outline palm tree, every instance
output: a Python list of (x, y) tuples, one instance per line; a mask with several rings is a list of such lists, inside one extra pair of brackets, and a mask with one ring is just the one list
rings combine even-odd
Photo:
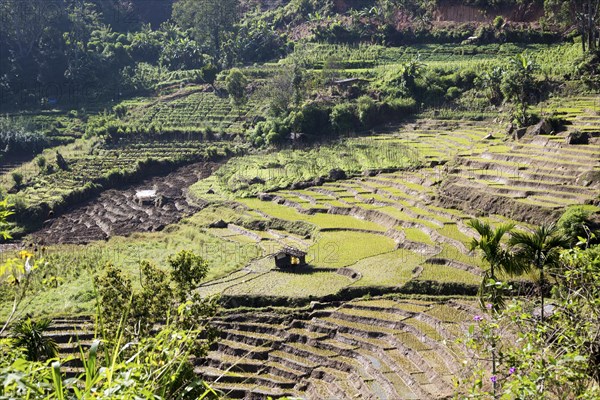
[[(472, 238), (470, 245), (470, 251), (478, 249), (481, 251), (483, 260), (489, 265), (489, 269), (485, 271), (480, 289), (480, 300), (483, 305), (484, 296), (488, 295), (494, 311), (498, 311), (503, 306), (503, 300), (500, 292), (497, 289), (496, 280), (496, 274), (504, 272), (512, 275), (520, 273), (519, 266), (511, 261), (511, 253), (503, 247), (501, 243), (504, 236), (514, 228), (514, 224), (510, 223), (501, 225), (494, 229), (490, 224), (476, 219), (468, 221), (468, 225), (474, 229), (479, 235), (480, 239)], [(491, 279), (495, 283), (490, 283)]]
[[(569, 246), (569, 239), (563, 234), (561, 234), (559, 228), (554, 224), (549, 225), (543, 225), (539, 227), (532, 232), (512, 232), (509, 244), (513, 250), (516, 264), (520, 264), (522, 269), (528, 269), (532, 266), (540, 271), (540, 291), (541, 305), (540, 320), (543, 324), (544, 318), (544, 268), (551, 267), (555, 267), (559, 265), (560, 250)], [(545, 373), (545, 346), (542, 350), (541, 360), (543, 368), (542, 369), (541, 393), (543, 396), (544, 391)]]
[[(501, 242), (504, 236), (514, 228), (514, 224), (511, 223), (503, 224), (494, 229), (489, 223), (475, 219), (471, 219), (468, 223), (479, 235), (480, 239), (472, 238), (470, 245), (470, 251), (478, 249), (481, 251), (483, 260), (489, 264), (489, 269), (485, 271), (479, 293), (481, 306), (484, 307), (484, 299), (488, 298), (491, 305), (491, 311), (498, 312), (504, 305), (501, 288), (495, 275), (500, 272), (511, 274), (519, 274), (518, 265), (512, 262), (512, 258), (510, 252), (503, 247)], [(492, 342), (492, 374), (496, 377), (496, 366), (497, 362), (496, 343), (495, 338)], [(494, 398), (496, 398), (497, 383), (493, 380), (493, 388)]]
[(58, 347), (55, 341), (51, 338), (43, 335), (51, 323), (51, 319), (43, 319), (39, 321), (34, 321), (29, 317), (25, 317), (17, 322), (12, 329), (11, 336), (13, 342), (16, 347), (24, 348), (26, 354), (26, 358), (30, 361), (39, 361), (50, 358), (58, 356)]
[(541, 319), (543, 322), (544, 316), (544, 298), (545, 268), (559, 266), (559, 260), (560, 250), (568, 247), (569, 243), (568, 238), (560, 233), (559, 228), (554, 224), (540, 226), (532, 232), (512, 232), (509, 244), (513, 251), (515, 263), (520, 265), (520, 268), (527, 270), (532, 266), (540, 272), (540, 280), (539, 280), (541, 304)]

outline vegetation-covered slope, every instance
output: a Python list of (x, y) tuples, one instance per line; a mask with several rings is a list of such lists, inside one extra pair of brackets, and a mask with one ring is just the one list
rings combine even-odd
[[(0, 10), (0, 144), (0, 320), (8, 320), (0, 331), (0, 396), (72, 398), (145, 396), (159, 398), (302, 396), (308, 398), (447, 398), (473, 395), (494, 398), (596, 398), (598, 390), (598, 247), (600, 171), (600, 122), (597, 91), (600, 6), (594, 1), (448, 1), (182, 0), (145, 3), (137, 0), (58, 1), (47, 7), (35, 0), (6, 0)], [(307, 252), (307, 267), (276, 268), (273, 255), (288, 246)], [(155, 191), (158, 195), (145, 203), (137, 195)]]

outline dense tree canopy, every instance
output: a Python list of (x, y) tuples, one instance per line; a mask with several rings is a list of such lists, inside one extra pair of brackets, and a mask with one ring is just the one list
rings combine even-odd
[[(37, 0), (2, 0), (0, 4), (0, 105), (11, 108), (22, 107), (36, 108), (52, 105), (75, 106), (119, 98), (151, 90), (158, 83), (165, 80), (160, 71), (202, 70), (208, 67), (213, 77), (215, 67), (224, 68), (247, 63), (268, 61), (281, 56), (294, 47), (290, 39), (299, 33), (310, 34), (306, 39), (353, 43), (368, 42), (405, 44), (418, 39), (438, 42), (463, 40), (475, 33), (471, 31), (436, 31), (432, 26), (436, 2), (431, 0), (375, 0), (364, 2), (348, 2), (348, 11), (330, 1), (296, 0), (274, 8), (256, 7), (234, 0), (61, 0), (49, 2)], [(581, 34), (584, 50), (595, 50), (600, 40), (597, 26), (600, 18), (600, 0), (545, 0), (544, 4), (548, 21), (568, 32), (571, 27)], [(485, 8), (527, 5), (521, 0), (468, 1), (468, 3)], [(504, 41), (508, 32), (479, 35), (489, 41)], [(405, 28), (406, 17), (412, 25)], [(213, 81), (204, 77), (205, 82)]]
[(210, 53), (219, 58), (221, 51), (221, 44), (227, 32), (232, 31), (234, 23), (238, 21), (238, 0), (180, 0), (174, 4), (173, 13), (173, 19), (181, 26), (186, 29), (190, 29), (194, 38), (198, 41), (208, 44)]
[(600, 33), (598, 29), (598, 25), (600, 21), (600, 1), (596, 0), (545, 0), (545, 6), (546, 12), (549, 18), (555, 22), (563, 25), (567, 27), (574, 26), (582, 36), (582, 45), (584, 51), (594, 51), (599, 48), (600, 38)]

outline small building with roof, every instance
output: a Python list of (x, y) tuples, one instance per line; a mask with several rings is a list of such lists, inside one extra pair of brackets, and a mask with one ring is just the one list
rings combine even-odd
[(286, 247), (274, 254), (275, 264), (277, 268), (284, 269), (288, 269), (298, 267), (306, 266), (306, 252), (292, 247)]

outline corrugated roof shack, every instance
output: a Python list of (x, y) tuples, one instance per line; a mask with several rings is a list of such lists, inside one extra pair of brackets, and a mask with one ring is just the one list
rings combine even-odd
[(274, 254), (275, 264), (277, 268), (282, 269), (293, 269), (291, 268), (306, 266), (306, 252), (291, 247), (287, 247)]
[(347, 87), (354, 85), (352, 84), (357, 84), (368, 83), (368, 81), (364, 79), (358, 78), (348, 78), (346, 79), (342, 79), (333, 81), (333, 82), (336, 86)]
[(360, 95), (361, 91), (361, 87), (368, 83), (369, 81), (359, 78), (349, 78), (347, 79), (336, 80), (332, 82), (332, 84), (336, 92), (343, 94), (351, 98), (355, 98)]

